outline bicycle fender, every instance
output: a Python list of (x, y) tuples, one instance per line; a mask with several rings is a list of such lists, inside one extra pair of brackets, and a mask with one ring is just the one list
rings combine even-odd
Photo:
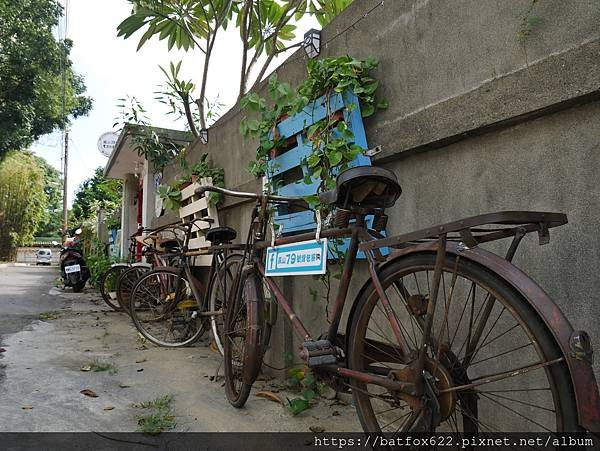
[[(573, 331), (572, 326), (561, 310), (542, 288), (526, 274), (508, 261), (493, 253), (477, 247), (465, 249), (456, 242), (448, 242), (446, 249), (446, 253), (457, 255), (475, 262), (483, 266), (502, 277), (506, 282), (519, 292), (539, 315), (551, 332), (565, 358), (570, 374), (576, 400), (579, 425), (589, 431), (595, 433), (600, 432), (600, 396), (595, 376), (591, 364), (587, 361), (576, 357), (570, 349), (570, 338)], [(381, 270), (394, 261), (407, 255), (420, 252), (437, 252), (437, 241), (432, 241), (392, 251), (387, 260), (378, 268)], [(352, 320), (357, 302), (355, 301), (351, 309), (348, 322)], [(371, 282), (367, 281), (356, 298), (358, 300), (363, 292)]]
[(255, 274), (249, 273), (244, 282), (243, 290), (247, 305), (247, 323), (250, 333), (246, 335), (246, 363), (244, 366), (244, 371), (242, 377), (244, 383), (252, 385), (258, 376), (262, 365), (262, 348), (261, 343), (263, 318), (261, 297), (258, 290), (263, 288)]

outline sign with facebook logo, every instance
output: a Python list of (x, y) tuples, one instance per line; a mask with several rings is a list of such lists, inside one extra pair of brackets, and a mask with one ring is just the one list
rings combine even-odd
[(324, 274), (326, 271), (327, 249), (327, 239), (323, 238), (318, 241), (313, 240), (267, 248), (265, 267), (265, 276), (288, 276), (307, 275)]

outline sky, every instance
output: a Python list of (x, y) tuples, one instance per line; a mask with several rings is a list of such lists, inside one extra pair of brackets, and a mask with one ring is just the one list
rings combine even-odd
[[(202, 66), (201, 54), (197, 51), (168, 51), (166, 41), (160, 41), (155, 37), (136, 52), (141, 31), (126, 40), (117, 37), (117, 25), (131, 13), (131, 4), (125, 0), (60, 0), (61, 5), (68, 6), (68, 21), (66, 27), (66, 36), (74, 41), (71, 57), (75, 71), (84, 77), (88, 96), (93, 97), (93, 109), (89, 115), (74, 120), (70, 128), (68, 172), (68, 204), (72, 204), (74, 193), (82, 181), (92, 176), (95, 169), (106, 164), (107, 158), (101, 155), (97, 148), (97, 141), (103, 133), (112, 131), (120, 110), (117, 106), (121, 97), (134, 96), (142, 102), (153, 125), (160, 127), (183, 129), (185, 124), (175, 122), (163, 105), (154, 100), (154, 93), (164, 81), (164, 76), (158, 66), (168, 66), (170, 61), (183, 61), (180, 76), (199, 83)], [(218, 38), (209, 75), (208, 100), (215, 100), (217, 96), (224, 105), (223, 114), (234, 104), (237, 97), (239, 84), (240, 58), (232, 58), (232, 55), (240, 55), (241, 44), (235, 29), (231, 28)], [(59, 132), (41, 137), (32, 147), (33, 151), (61, 170), (62, 139)], [(301, 40), (305, 31), (312, 27), (318, 28), (316, 21), (309, 17), (299, 24), (295, 43)], [(284, 61), (287, 54), (278, 57), (278, 64)], [(65, 29), (63, 21), (57, 35)]]

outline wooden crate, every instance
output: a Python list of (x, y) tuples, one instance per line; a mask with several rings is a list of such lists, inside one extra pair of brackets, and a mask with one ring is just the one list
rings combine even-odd
[[(182, 190), (182, 205), (179, 211), (179, 215), (183, 223), (196, 219), (211, 218), (214, 222), (200, 221), (196, 221), (188, 246), (189, 251), (195, 251), (210, 246), (210, 242), (206, 241), (205, 236), (206, 231), (210, 228), (219, 226), (218, 215), (216, 207), (210, 206), (205, 195), (200, 196), (195, 194), (195, 190), (202, 185), (212, 185), (212, 178), (204, 178), (190, 185)], [(204, 267), (210, 266), (212, 261), (212, 255), (203, 255), (192, 258), (192, 265)]]

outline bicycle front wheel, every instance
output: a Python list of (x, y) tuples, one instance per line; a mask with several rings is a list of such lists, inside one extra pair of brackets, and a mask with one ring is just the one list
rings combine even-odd
[(227, 305), (227, 301), (231, 296), (234, 279), (238, 271), (242, 256), (238, 254), (233, 254), (226, 257), (225, 261), (220, 264), (217, 271), (215, 271), (209, 285), (209, 311), (217, 313), (210, 316), (211, 328), (214, 342), (221, 355), (223, 355), (223, 334), (225, 313)]
[(119, 264), (111, 267), (102, 275), (100, 282), (100, 289), (101, 295), (106, 304), (114, 310), (117, 311), (122, 311), (117, 299), (116, 293), (117, 282), (122, 273), (130, 267), (128, 264)]
[(234, 281), (235, 294), (226, 310), (223, 338), (225, 390), (228, 401), (235, 407), (241, 407), (246, 403), (253, 383), (256, 379), (262, 363), (263, 305), (263, 294), (261, 280), (254, 272), (243, 273), (241, 281)]
[[(353, 380), (351, 384), (358, 415), (365, 431), (390, 433), (411, 431), (486, 432), (535, 432), (578, 431), (576, 409), (570, 377), (564, 358), (552, 335), (539, 316), (521, 295), (501, 277), (475, 262), (448, 254), (444, 262), (431, 335), (427, 345), (424, 375), (431, 387), (428, 403), (404, 393), (394, 392), (375, 384)], [(415, 362), (423, 340), (424, 320), (432, 288), (435, 253), (422, 252), (402, 258), (384, 268), (379, 276), (392, 308), (392, 312), (386, 312), (372, 284), (360, 297), (350, 326), (348, 355), (350, 369), (407, 382), (414, 379)], [(401, 334), (410, 349), (408, 357), (403, 357), (387, 313), (399, 320)]]
[(140, 277), (132, 290), (130, 304), (130, 313), (134, 324), (140, 333), (150, 341), (162, 347), (179, 347), (186, 346), (198, 340), (205, 331), (207, 322), (200, 314), (202, 310), (194, 295), (189, 282), (180, 269), (163, 267), (146, 273)]
[(132, 266), (122, 271), (117, 280), (116, 289), (116, 298), (121, 308), (122, 309), (129, 314), (130, 309), (129, 306), (132, 289), (138, 280), (142, 275), (150, 270), (150, 268), (145, 266)]

